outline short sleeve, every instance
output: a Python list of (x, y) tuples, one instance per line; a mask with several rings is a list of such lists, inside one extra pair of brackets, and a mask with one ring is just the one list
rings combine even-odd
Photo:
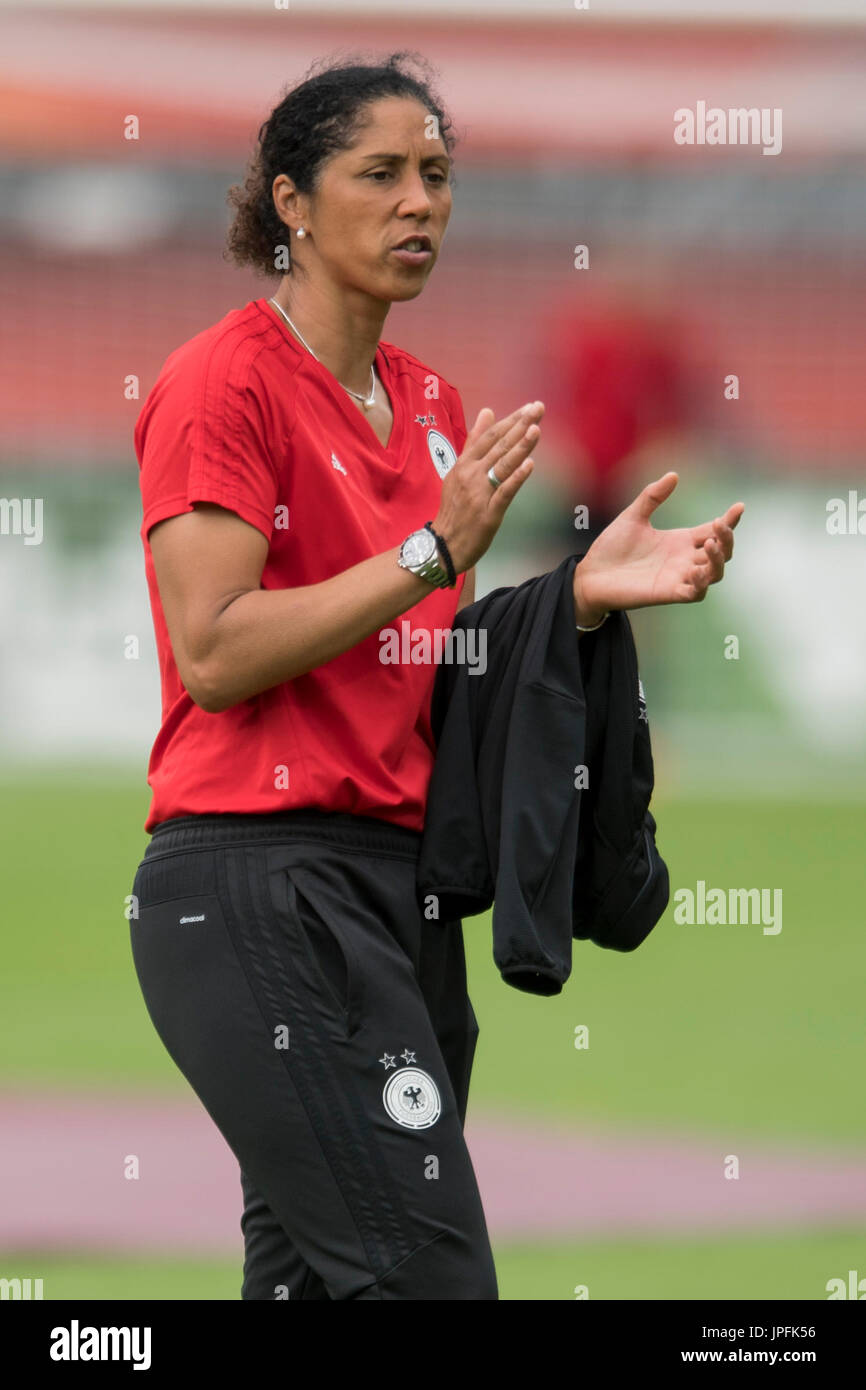
[(461, 398), (456, 388), (450, 386), (447, 404), (454, 434), (454, 443), (458, 456), (462, 453), (468, 433)]
[(192, 510), (195, 502), (210, 502), (231, 510), (271, 540), (278, 489), (277, 461), (283, 445), (248, 341), (219, 341), (203, 358), (180, 352), (169, 357), (136, 424), (135, 440), (140, 469), (144, 536), (159, 521)]

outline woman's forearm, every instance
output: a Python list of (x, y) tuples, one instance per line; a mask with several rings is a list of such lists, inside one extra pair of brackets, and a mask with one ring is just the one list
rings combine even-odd
[(433, 591), (432, 583), (397, 565), (398, 546), (317, 584), (290, 589), (246, 591), (229, 600), (211, 626), (207, 650), (194, 662), (194, 699), (204, 710), (215, 713), (323, 665), (388, 624)]

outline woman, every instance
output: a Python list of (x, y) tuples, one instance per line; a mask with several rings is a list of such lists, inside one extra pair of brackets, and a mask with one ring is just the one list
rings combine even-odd
[[(135, 426), (144, 509), (142, 536), (161, 669), (163, 720), (149, 763), (151, 841), (136, 874), (132, 950), (145, 1001), (160, 1037), (239, 1159), (243, 1195), (244, 1299), (497, 1299), (498, 1290), (484, 1216), (463, 1130), (477, 1025), (467, 991), (461, 923), (426, 920), (416, 898), (415, 869), (434, 754), (429, 715), (435, 666), (380, 661), (381, 632), (410, 612), (413, 630), (447, 629), (474, 594), (474, 563), (487, 551), (509, 504), (530, 475), (543, 407), (538, 401), (499, 419), (485, 407), (467, 435), (459, 395), (445, 379), (380, 336), (390, 304), (420, 295), (440, 251), (451, 209), (450, 123), (429, 83), (398, 53), (380, 66), (330, 66), (300, 84), (271, 112), (244, 188), (231, 191), (237, 213), (228, 241), (235, 260), (282, 277), (276, 294), (235, 311), (170, 354)], [(648, 516), (677, 482), (673, 474), (650, 486), (614, 523), (575, 570), (575, 622), (590, 630), (614, 607), (698, 599), (722, 574), (738, 514), (689, 531), (656, 533)]]

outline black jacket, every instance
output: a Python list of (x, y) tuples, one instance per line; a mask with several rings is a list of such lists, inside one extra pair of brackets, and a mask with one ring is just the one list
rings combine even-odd
[(436, 748), (417, 872), (417, 895), (422, 908), (436, 895), (440, 921), (476, 914), (493, 905), (493, 955), (504, 981), (521, 990), (542, 995), (558, 994), (571, 971), (572, 940), (579, 937), (622, 952), (636, 949), (662, 915), (669, 899), (668, 871), (655, 846), (656, 823), (648, 808), (653, 786), (653, 767), (648, 724), (631, 625), (625, 612), (614, 612), (596, 633), (577, 637), (572, 578), (580, 556), (570, 555), (553, 571), (513, 587), (496, 589), (456, 614), (453, 627), (486, 629), (486, 670), (472, 675), (467, 663), (438, 665), (430, 711)]

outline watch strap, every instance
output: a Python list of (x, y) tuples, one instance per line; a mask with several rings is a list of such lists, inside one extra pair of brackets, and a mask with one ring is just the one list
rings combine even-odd
[(457, 578), (456, 571), (451, 558), (450, 552), (443, 537), (434, 531), (431, 520), (425, 523), (425, 529), (429, 529), (436, 541), (437, 547), (441, 554), (444, 562), (447, 573), (447, 586), (452, 588), (456, 586)]

